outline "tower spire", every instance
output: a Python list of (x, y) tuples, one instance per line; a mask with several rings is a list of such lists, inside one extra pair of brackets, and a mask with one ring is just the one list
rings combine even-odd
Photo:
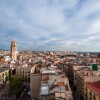
[(13, 60), (17, 60), (17, 53), (16, 55), (17, 51), (16, 42), (14, 39), (12, 42), (11, 40), (11, 57)]

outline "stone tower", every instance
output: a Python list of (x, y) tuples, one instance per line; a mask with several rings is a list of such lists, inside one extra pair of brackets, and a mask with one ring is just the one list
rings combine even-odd
[(16, 41), (14, 39), (11, 43), (11, 57), (13, 60), (17, 60), (17, 54)]

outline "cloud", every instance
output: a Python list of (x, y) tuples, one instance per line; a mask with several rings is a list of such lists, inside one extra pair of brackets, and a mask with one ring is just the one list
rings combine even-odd
[[(21, 0), (12, 1), (14, 0), (9, 0), (9, 2), (6, 0), (0, 0), (0, 48), (3, 49), (1, 48), (9, 49), (9, 45), (11, 40), (15, 38), (17, 42), (18, 50), (54, 50), (58, 51), (59, 50), (84, 51), (96, 51), (100, 50), (99, 42), (98, 37), (100, 37), (99, 32), (100, 34), (100, 28), (99, 30), (100, 24), (100, 1), (98, 0), (94, 1), (94, 0), (83, 0), (29, 0), (31, 1), (24, 0), (19, 1)], [(93, 43), (95, 49), (93, 49)]]

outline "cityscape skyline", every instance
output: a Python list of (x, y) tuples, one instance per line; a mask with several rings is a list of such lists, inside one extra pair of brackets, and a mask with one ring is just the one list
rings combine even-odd
[(0, 49), (5, 49), (10, 50), (9, 45), (10, 47), (10, 43), (14, 38), (16, 41), (18, 50), (22, 50), (43, 51), (86, 51), (99, 52), (100, 50), (100, 42), (99, 44), (100, 32), (100, 1), (98, 0), (97, 1), (93, 0), (46, 0), (38, 0), (40, 1), (34, 0), (27, 1), (25, 0), (16, 0), (18, 1), (8, 0), (10, 1), (1, 0), (0, 3)]

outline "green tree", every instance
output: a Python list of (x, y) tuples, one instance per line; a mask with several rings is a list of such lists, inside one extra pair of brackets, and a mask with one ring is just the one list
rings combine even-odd
[(12, 72), (11, 68), (10, 70), (9, 68), (9, 80), (11, 80)]
[(14, 93), (17, 94), (18, 94), (22, 89), (23, 78), (19, 76), (14, 75), (13, 77), (12, 75), (9, 83), (9, 91)]

